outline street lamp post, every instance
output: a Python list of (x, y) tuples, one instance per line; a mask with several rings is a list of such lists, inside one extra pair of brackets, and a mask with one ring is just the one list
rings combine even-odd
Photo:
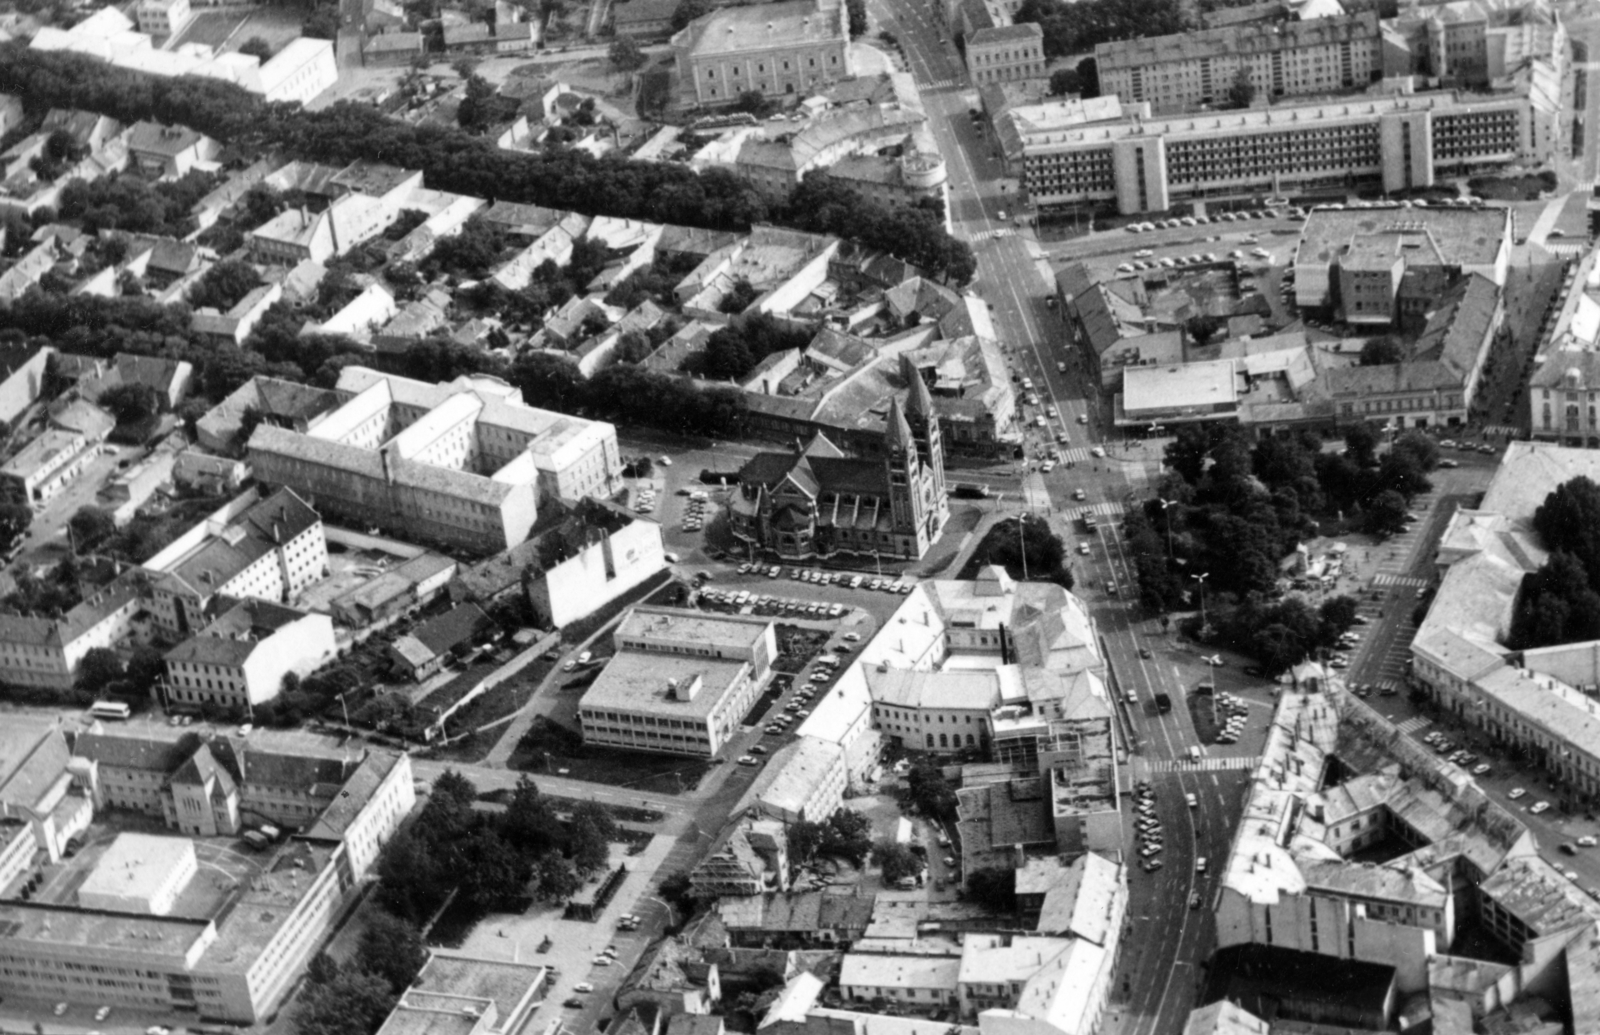
[(1178, 501), (1171, 501), (1158, 497), (1157, 500), (1162, 509), (1166, 526), (1169, 549), (1169, 561), (1173, 560), (1172, 530), (1171, 517), (1168, 509)]
[(1205, 606), (1205, 581), (1209, 576), (1209, 571), (1195, 575), (1196, 579), (1200, 584), (1200, 593), (1202, 625), (1201, 630), (1202, 636), (1208, 624), (1206, 617)]

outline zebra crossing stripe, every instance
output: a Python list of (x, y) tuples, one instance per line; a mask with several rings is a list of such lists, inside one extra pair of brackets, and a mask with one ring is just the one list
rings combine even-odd
[(1427, 580), (1414, 577), (1389, 574), (1385, 573), (1380, 573), (1374, 576), (1373, 584), (1377, 586), (1383, 586), (1404, 587), (1416, 589), (1425, 588), (1428, 584)]
[(1420, 716), (1416, 716), (1397, 724), (1397, 730), (1403, 734), (1409, 734), (1422, 729), (1429, 725), (1429, 721), (1426, 717)]
[(1259, 766), (1261, 759), (1260, 755), (1252, 757), (1206, 757), (1197, 762), (1185, 760), (1153, 760), (1150, 764), (1152, 771), (1165, 772), (1219, 771), (1228, 770), (1251, 770)]

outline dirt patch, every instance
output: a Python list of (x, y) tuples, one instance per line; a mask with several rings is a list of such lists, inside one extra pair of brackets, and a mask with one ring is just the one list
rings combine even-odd
[[(225, 11), (212, 11), (198, 13), (180, 35), (177, 42), (185, 44), (194, 43), (216, 48), (228, 42), (238, 28), (251, 18), (248, 13)], [(236, 46), (243, 41), (243, 36), (231, 40)]]

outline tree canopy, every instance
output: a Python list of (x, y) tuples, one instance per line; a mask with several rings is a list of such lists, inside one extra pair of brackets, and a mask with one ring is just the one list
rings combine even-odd
[(1172, 0), (1083, 0), (1074, 4), (1063, 0), (1024, 0), (1013, 19), (1017, 22), (1037, 22), (1044, 33), (1044, 51), (1047, 58), (1063, 57), (1090, 51), (1100, 43), (1179, 33), (1185, 28), (1180, 5)]

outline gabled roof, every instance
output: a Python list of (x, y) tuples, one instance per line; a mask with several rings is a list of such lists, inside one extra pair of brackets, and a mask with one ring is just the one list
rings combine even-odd
[(133, 769), (166, 774), (176, 769), (186, 757), (185, 740), (176, 741), (121, 734), (95, 733), (80, 733), (73, 739), (73, 755), (90, 759), (104, 766)]

